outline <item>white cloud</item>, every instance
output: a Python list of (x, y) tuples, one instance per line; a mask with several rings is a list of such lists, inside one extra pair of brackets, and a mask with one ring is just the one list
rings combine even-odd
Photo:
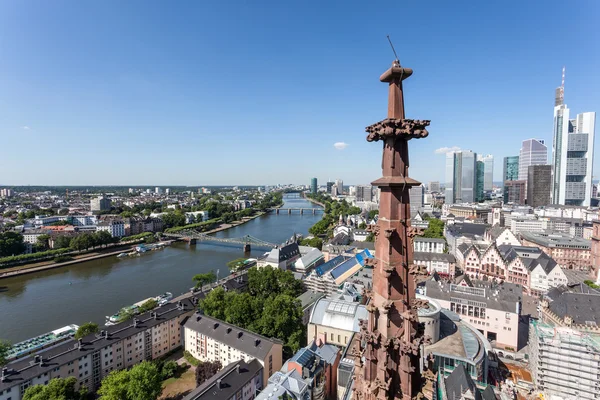
[(442, 147), (435, 150), (435, 154), (445, 154), (451, 152), (459, 151), (461, 150), (459, 147), (455, 146), (451, 147)]
[(335, 142), (333, 146), (338, 150), (343, 150), (350, 145), (344, 142)]
[(29, 130), (32, 129), (28, 126), (22, 126), (21, 129), (25, 130)]

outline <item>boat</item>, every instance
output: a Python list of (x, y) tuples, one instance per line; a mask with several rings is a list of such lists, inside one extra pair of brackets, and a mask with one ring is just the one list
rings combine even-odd
[(39, 350), (66, 340), (74, 336), (79, 327), (78, 325), (72, 324), (44, 334), (15, 344), (11, 347), (6, 356), (7, 360), (15, 359), (32, 353)]
[(167, 304), (173, 297), (172, 293), (168, 292), (163, 293), (165, 294), (160, 295), (155, 298), (158, 303), (159, 307), (160, 306)]
[(117, 258), (122, 258), (127, 257), (130, 255), (127, 253), (121, 253), (117, 255)]
[(131, 305), (133, 306), (129, 306), (125, 307), (118, 312), (110, 316), (106, 316), (107, 321), (105, 325), (108, 326), (113, 325), (117, 323), (122, 319), (123, 315), (123, 311), (126, 312), (131, 312), (136, 315), (139, 311), (139, 306), (135, 305)]
[(148, 249), (144, 244), (142, 244), (135, 247), (135, 251), (139, 253), (144, 253), (149, 250)]

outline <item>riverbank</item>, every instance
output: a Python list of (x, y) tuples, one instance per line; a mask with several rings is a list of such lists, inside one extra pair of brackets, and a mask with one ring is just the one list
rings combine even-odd
[(303, 195), (303, 199), (308, 201), (314, 204), (318, 205), (323, 208), (325, 208), (325, 205), (311, 198), (307, 197)]
[(202, 233), (206, 234), (210, 234), (226, 230), (235, 227), (242, 225), (252, 220), (261, 216), (265, 215), (267, 213), (260, 211), (262, 212), (258, 212), (256, 215), (249, 217), (244, 217), (243, 216), (242, 221), (235, 221), (230, 224), (222, 224), (217, 228), (204, 232)]

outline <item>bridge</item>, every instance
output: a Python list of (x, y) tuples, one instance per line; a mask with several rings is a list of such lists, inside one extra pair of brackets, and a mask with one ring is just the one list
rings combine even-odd
[(269, 209), (268, 211), (270, 212), (275, 211), (276, 216), (277, 215), (282, 214), (286, 214), (290, 215), (295, 212), (296, 213), (300, 213), (301, 216), (305, 213), (315, 215), (315, 214), (320, 212), (324, 212), (324, 208), (276, 208), (274, 209)]
[(250, 235), (237, 238), (221, 238), (209, 235), (192, 230), (185, 230), (175, 233), (163, 233), (163, 235), (186, 241), (191, 245), (195, 244), (199, 241), (218, 243), (238, 244), (242, 246), (243, 250), (247, 252), (251, 251), (251, 246), (266, 248), (277, 248), (281, 245), (271, 243), (254, 237)]

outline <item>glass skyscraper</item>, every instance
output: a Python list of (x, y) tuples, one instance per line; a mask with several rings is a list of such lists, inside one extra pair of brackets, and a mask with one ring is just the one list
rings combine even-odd
[(318, 189), (317, 178), (311, 178), (311, 192), (312, 194), (316, 194)]
[(493, 190), (493, 179), (494, 161), (494, 157), (491, 155), (487, 155), (483, 157), (482, 156), (481, 160), (484, 164), (484, 176), (483, 191), (489, 192)]
[(459, 151), (446, 154), (446, 172), (445, 203), (450, 204), (465, 202), (476, 202), (476, 174), (477, 176), (476, 166), (477, 154), (471, 151)]
[(519, 156), (510, 156), (504, 157), (503, 170), (503, 181), (511, 181), (518, 180), (519, 172)]
[(486, 163), (483, 161), (476, 161), (476, 180), (475, 201), (480, 202), (484, 200), (484, 192), (486, 180)]
[(519, 159), (519, 169), (518, 180), (527, 180), (529, 166), (534, 165), (543, 165), (547, 164), (548, 151), (547, 147), (544, 143), (544, 140), (534, 139), (529, 139), (522, 142)]

